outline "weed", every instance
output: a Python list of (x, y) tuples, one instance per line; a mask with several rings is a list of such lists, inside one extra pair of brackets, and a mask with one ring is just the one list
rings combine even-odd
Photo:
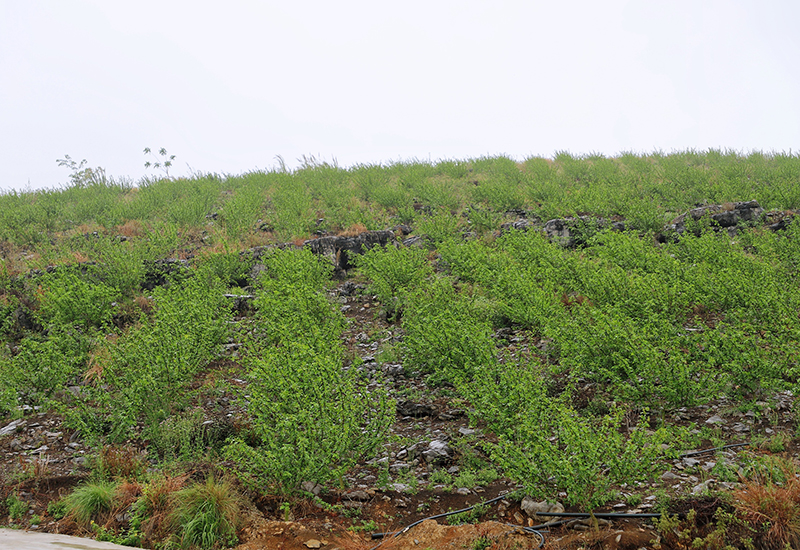
[(6, 498), (5, 502), (10, 519), (16, 521), (22, 519), (29, 509), (29, 504), (23, 500), (17, 495), (12, 495)]
[(47, 509), (47, 513), (55, 520), (59, 520), (66, 516), (68, 512), (66, 503), (63, 498), (62, 499), (54, 500), (48, 503)]
[(347, 529), (353, 532), (376, 532), (379, 528), (378, 524), (373, 520), (361, 520), (360, 525), (353, 525)]
[(488, 510), (488, 506), (481, 504), (475, 504), (471, 510), (447, 516), (447, 522), (451, 525), (458, 525), (470, 523), (477, 523), (480, 519)]
[(450, 485), (452, 482), (452, 475), (444, 469), (437, 469), (432, 472), (429, 477), (429, 480), (431, 483), (438, 484)]
[(158, 151), (158, 156), (148, 147), (143, 150), (145, 155), (149, 155), (155, 159), (155, 161), (146, 160), (144, 164), (145, 168), (152, 168), (156, 170), (163, 170), (166, 178), (169, 178), (169, 170), (172, 166), (173, 162), (176, 157), (175, 155), (169, 155), (165, 148), (160, 148)]
[(130, 447), (118, 447), (109, 445), (101, 448), (96, 456), (92, 457), (89, 463), (92, 473), (93, 479), (100, 481), (104, 480), (121, 479), (134, 479), (139, 477), (144, 473), (146, 466), (142, 456), (134, 449)]
[(627, 505), (634, 508), (639, 506), (642, 502), (642, 498), (641, 494), (634, 493), (627, 496), (625, 500)]
[(791, 436), (785, 432), (781, 432), (774, 435), (769, 438), (760, 445), (760, 447), (767, 450), (772, 453), (777, 453), (785, 451), (789, 443), (791, 443)]
[(483, 535), (473, 540), (469, 548), (471, 550), (486, 550), (490, 548), (493, 543), (492, 539), (485, 535)]

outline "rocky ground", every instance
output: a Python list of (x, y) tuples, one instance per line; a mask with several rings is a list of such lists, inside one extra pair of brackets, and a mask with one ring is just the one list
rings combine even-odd
[[(379, 304), (359, 285), (345, 281), (332, 294), (352, 324), (344, 337), (356, 365), (377, 384), (388, 384), (397, 403), (397, 419), (381, 455), (358, 466), (347, 475), (347, 489), (326, 488), (310, 485), (303, 488), (320, 498), (293, 499), (288, 506), (281, 500), (262, 497), (253, 501), (245, 528), (240, 533), (241, 548), (327, 549), (536, 548), (541, 544), (538, 535), (522, 530), (555, 519), (535, 514), (546, 510), (529, 499), (523, 500), (524, 488), (498, 474), (481, 447), (493, 437), (482, 425), (471, 425), (466, 410), (468, 406), (446, 387), (428, 388), (424, 378), (404, 369), (397, 350), (403, 330), (382, 315)], [(785, 391), (743, 408), (721, 400), (705, 406), (657, 412), (664, 423), (694, 426), (704, 437), (697, 451), (725, 444), (748, 444), (711, 452), (697, 452), (663, 463), (660, 476), (652, 483), (617, 486), (617, 498), (604, 508), (605, 513), (650, 513), (675, 496), (687, 497), (672, 506), (673, 513), (711, 505), (713, 492), (731, 492), (739, 488), (739, 477), (757, 455), (773, 453), (796, 457), (798, 452), (792, 408), (795, 398)], [(0, 525), (40, 531), (81, 534), (74, 522), (49, 518), (47, 503), (68, 492), (88, 476), (91, 450), (79, 434), (63, 427), (57, 414), (28, 410), (23, 417), (0, 426), (0, 466), (3, 498), (13, 493), (31, 506), (23, 519), (0, 518)], [(543, 532), (545, 548), (650, 548), (659, 537), (650, 518), (568, 518)], [(240, 412), (232, 389), (244, 383), (237, 361), (237, 343), (230, 343), (226, 358), (211, 366), (207, 375), (225, 379), (231, 391), (201, 403), (209, 419), (235, 419)], [(393, 533), (417, 521), (507, 495), (464, 518), (477, 523), (449, 526), (447, 518), (424, 521), (396, 537), (373, 538), (374, 533)], [(533, 343), (524, 333), (506, 329), (497, 335), (514, 352), (524, 353)], [(597, 402), (592, 387), (585, 387), (579, 399)], [(115, 520), (122, 526), (126, 520), (123, 510)], [(754, 441), (765, 441), (761, 448), (748, 445)], [(546, 509), (564, 512), (562, 507), (547, 505)]]

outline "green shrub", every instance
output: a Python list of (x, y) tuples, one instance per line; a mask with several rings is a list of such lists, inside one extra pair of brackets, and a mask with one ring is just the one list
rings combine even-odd
[(362, 457), (375, 451), (382, 441), (393, 419), (393, 407), (383, 390), (367, 391), (356, 370), (344, 368), (344, 353), (340, 337), (345, 325), (341, 312), (330, 303), (322, 291), (331, 269), (305, 250), (277, 253), (268, 259), (255, 302), (258, 308), (255, 338), (248, 341), (242, 357), (250, 378), (248, 406), (253, 423), (251, 440), (235, 439), (225, 449), (226, 455), (240, 462), (239, 471), (246, 482), (260, 485), (268, 484), (281, 491), (293, 491), (304, 481), (325, 481), (339, 478)]
[(337, 342), (306, 342), (307, 338), (296, 341), (283, 341), (281, 345), (260, 350), (257, 356), (250, 356), (246, 363), (250, 380), (250, 409), (258, 442), (254, 447), (241, 440), (236, 440), (226, 448), (226, 455), (241, 461), (245, 478), (275, 486), (278, 491), (293, 491), (304, 481), (323, 482), (339, 478), (363, 457), (371, 454), (379, 447), (393, 419), (393, 405), (382, 390), (368, 392), (354, 370), (343, 371), (342, 353)]
[(190, 397), (188, 389), (197, 372), (215, 356), (226, 333), (225, 319), (230, 313), (230, 305), (222, 296), (224, 289), (218, 280), (196, 277), (191, 277), (179, 284), (156, 288), (153, 292), (156, 310), (151, 320), (143, 316), (139, 324), (118, 340), (111, 352), (110, 361), (100, 376), (101, 384), (85, 387), (86, 400), (65, 411), (71, 424), (88, 434), (105, 435), (104, 430), (111, 427), (111, 440), (128, 439), (130, 427), (139, 421), (144, 421), (146, 429), (153, 429), (172, 413), (185, 407)]
[(48, 503), (47, 509), (47, 513), (55, 520), (59, 520), (66, 516), (68, 512), (66, 503), (63, 498), (58, 500), (54, 500)]
[(648, 479), (663, 452), (660, 445), (669, 439), (670, 434), (662, 430), (651, 433), (646, 430), (648, 420), (643, 414), (637, 427), (627, 436), (622, 434), (623, 412), (620, 408), (598, 419), (580, 417), (567, 403), (568, 395), (557, 398), (549, 397), (541, 369), (531, 364), (515, 365), (488, 363), (479, 366), (472, 381), (460, 380), (456, 387), (473, 403), (476, 413), (498, 437), (498, 441), (488, 446), (493, 460), (510, 477), (524, 484), (539, 497), (553, 497), (558, 491), (566, 491), (566, 502), (594, 507), (602, 504), (610, 497), (612, 484)]
[(375, 247), (364, 254), (356, 257), (356, 262), (362, 274), (370, 280), (370, 292), (374, 293), (389, 313), (402, 309), (405, 294), (419, 286), (429, 277), (433, 274), (433, 269), (428, 261), (424, 250), (417, 248), (386, 246), (388, 247)]
[(460, 217), (453, 215), (449, 210), (441, 209), (428, 216), (424, 216), (417, 219), (417, 225), (415, 229), (415, 233), (426, 237), (431, 243), (436, 244), (440, 243), (456, 236), (460, 225)]
[(28, 511), (30, 505), (18, 496), (13, 494), (6, 498), (5, 503), (8, 510), (9, 518), (15, 521), (22, 519)]
[(60, 328), (53, 328), (46, 338), (36, 335), (25, 338), (19, 343), (16, 354), (10, 357), (0, 355), (0, 407), (12, 407), (19, 402), (31, 406), (48, 406), (54, 397), (81, 374), (87, 360), (92, 343), (91, 339), (77, 331), (68, 329), (63, 333)]
[(456, 292), (449, 278), (440, 278), (417, 290), (410, 296), (403, 324), (406, 333), (404, 343), (408, 365), (421, 371), (449, 378), (457, 376), (469, 376), (478, 365), (495, 362), (495, 348), (489, 323), (477, 315), (472, 300)]
[(90, 280), (67, 268), (61, 268), (54, 272), (43, 275), (39, 281), (41, 286), (40, 313), (44, 324), (55, 327), (74, 326), (85, 328), (93, 327), (103, 329), (110, 324), (113, 313), (112, 303), (120, 298), (119, 291), (102, 283)]

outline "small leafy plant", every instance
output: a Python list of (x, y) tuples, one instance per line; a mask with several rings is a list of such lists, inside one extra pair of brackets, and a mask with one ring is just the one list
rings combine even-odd
[(176, 157), (175, 155), (169, 155), (165, 148), (160, 148), (157, 155), (151, 151), (150, 147), (146, 147), (143, 152), (144, 152), (145, 156), (149, 156), (155, 160), (145, 160), (144, 167), (147, 168), (152, 168), (156, 170), (162, 170), (164, 173), (166, 178), (170, 178), (169, 171)]

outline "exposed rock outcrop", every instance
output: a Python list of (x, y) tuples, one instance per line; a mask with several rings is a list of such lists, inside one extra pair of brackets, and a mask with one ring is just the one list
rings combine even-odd
[(611, 221), (601, 217), (583, 216), (577, 216), (550, 220), (543, 224), (535, 219), (522, 218), (513, 222), (506, 223), (501, 226), (501, 231), (538, 229), (543, 231), (551, 241), (567, 248), (572, 248), (585, 244), (590, 237), (597, 232), (609, 227), (616, 231), (621, 231), (625, 229), (625, 224), (621, 221)]
[(721, 228), (734, 228), (743, 223), (758, 223), (763, 219), (764, 210), (756, 200), (751, 201), (710, 205), (695, 208), (681, 215), (665, 228), (668, 232), (672, 232), (679, 237), (687, 230), (687, 221), (691, 226), (691, 221), (697, 222), (707, 215), (714, 226)]
[(330, 236), (306, 241), (303, 246), (308, 248), (314, 253), (326, 257), (333, 263), (336, 275), (341, 276), (352, 266), (350, 259), (354, 254), (361, 254), (376, 245), (385, 246), (396, 241), (395, 233), (390, 230), (381, 230), (379, 231), (368, 231), (355, 236)]

